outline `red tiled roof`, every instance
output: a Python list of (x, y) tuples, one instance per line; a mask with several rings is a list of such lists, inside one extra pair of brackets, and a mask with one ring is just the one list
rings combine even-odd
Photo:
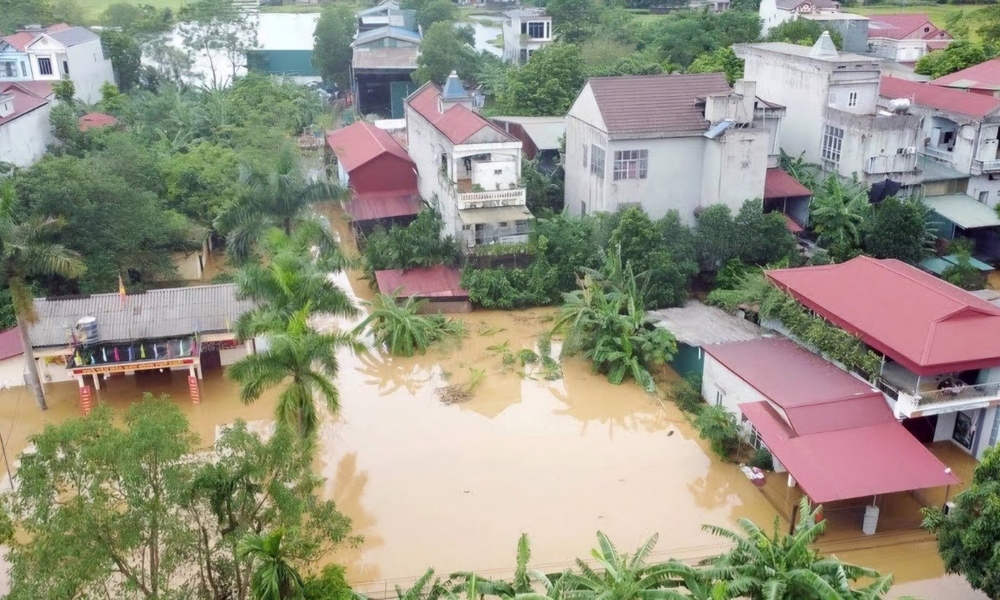
[(421, 203), (419, 195), (415, 190), (392, 193), (379, 192), (354, 195), (351, 200), (346, 203), (345, 210), (351, 216), (354, 221), (365, 221), (391, 218), (404, 216), (417, 215), (421, 209)]
[[(798, 485), (814, 503), (823, 503), (955, 484), (960, 482), (939, 460), (899, 423), (894, 420), (860, 427), (793, 436), (780, 416), (767, 401), (740, 404), (739, 408), (759, 433), (765, 445), (795, 479)], [(788, 372), (784, 366), (771, 365), (771, 369)]]
[(657, 134), (705, 131), (708, 127), (703, 108), (696, 105), (696, 101), (710, 95), (728, 94), (731, 90), (724, 74), (718, 73), (606, 77), (589, 79), (588, 84), (593, 93), (609, 134), (620, 136), (630, 134)]
[(780, 168), (775, 167), (766, 169), (764, 195), (764, 199), (786, 198), (799, 197), (808, 197), (812, 195), (811, 191), (789, 174)]
[[(915, 32), (920, 34), (918, 38), (924, 38), (936, 35), (940, 30), (932, 24), (926, 14), (881, 14), (869, 16), (869, 37), (882, 37), (892, 39), (903, 39)], [(930, 31), (925, 34), (921, 29), (928, 27)]]
[(327, 132), (326, 138), (328, 147), (335, 153), (339, 162), (344, 166), (345, 170), (349, 172), (383, 154), (391, 154), (412, 164), (413, 162), (404, 148), (387, 132), (365, 121), (357, 121), (349, 126), (336, 130)]
[(894, 422), (895, 418), (886, 403), (881, 392), (852, 375), (784, 338), (763, 338), (749, 341), (703, 346), (705, 352), (782, 409), (791, 425), (792, 435), (800, 435)]
[(0, 332), (0, 360), (5, 360), (14, 357), (23, 355), (24, 353), (22, 341), (20, 335), (20, 329), (16, 327), (5, 331)]
[(789, 231), (794, 234), (801, 233), (804, 231), (804, 228), (796, 222), (793, 218), (786, 214), (783, 214), (785, 221), (786, 226)]
[(80, 131), (85, 131), (96, 128), (101, 128), (115, 125), (119, 122), (115, 117), (102, 113), (88, 113), (79, 118), (78, 124)]
[(1000, 107), (1000, 99), (989, 96), (968, 93), (944, 87), (892, 77), (881, 77), (879, 96), (890, 99), (905, 98), (910, 99), (914, 104), (975, 117), (982, 118), (992, 114)]
[(1, 126), (48, 104), (48, 100), (38, 96), (28, 90), (17, 83), (0, 83), (0, 94), (9, 94), (13, 96), (13, 103), (14, 109), (12, 113), (4, 117), (0, 117), (0, 126)]
[(966, 89), (1000, 90), (1000, 58), (996, 58), (941, 77), (930, 82), (933, 85)]
[(376, 280), (381, 293), (390, 294), (398, 290), (398, 298), (407, 298), (413, 296), (425, 298), (445, 298), (468, 299), (468, 292), (460, 286), (461, 273), (458, 268), (441, 265), (430, 267), (422, 267), (405, 270), (381, 270), (375, 272)]
[(915, 267), (893, 259), (879, 260), (868, 257), (859, 257), (841, 264), (772, 270), (766, 274), (778, 287), (786, 291), (804, 305), (839, 327), (857, 336), (868, 345), (898, 362), (917, 375), (930, 375), (977, 369), (1000, 365), (1000, 308)]
[(70, 25), (63, 23), (58, 23), (46, 28), (38, 30), (23, 30), (1, 38), (7, 42), (18, 51), (24, 52), (29, 44), (42, 33), (52, 33), (70, 28)]
[(408, 98), (407, 103), (419, 114), (429, 122), (454, 144), (462, 144), (484, 128), (490, 128), (499, 133), (510, 141), (516, 141), (510, 135), (464, 105), (457, 104), (450, 107), (442, 113), (438, 109), (438, 100), (440, 96), (440, 89), (435, 85), (429, 83)]
[(16, 82), (18, 86), (39, 97), (47, 99), (54, 94), (52, 83), (45, 81), (19, 81)]

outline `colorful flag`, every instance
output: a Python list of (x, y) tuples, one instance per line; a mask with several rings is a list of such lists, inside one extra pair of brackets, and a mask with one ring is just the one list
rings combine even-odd
[(123, 280), (119, 273), (119, 294), (122, 306), (124, 306), (126, 302), (126, 289), (124, 285)]

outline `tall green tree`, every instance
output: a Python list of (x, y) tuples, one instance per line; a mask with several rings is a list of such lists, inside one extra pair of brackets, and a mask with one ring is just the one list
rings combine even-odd
[(584, 64), (578, 46), (558, 42), (544, 47), (532, 54), (531, 60), (521, 67), (509, 71), (507, 85), (497, 101), (497, 110), (505, 114), (529, 116), (565, 115), (568, 111), (584, 83)]
[(33, 24), (44, 24), (53, 23), (55, 15), (53, 9), (52, 2), (48, 0), (0, 0), (0, 34), (6, 35), (12, 33), (18, 28)]
[(842, 37), (838, 31), (828, 31), (828, 26), (824, 26), (822, 22), (805, 19), (796, 19), (786, 21), (772, 28), (764, 40), (771, 42), (783, 42), (808, 46), (813, 46), (822, 34), (827, 31), (838, 50), (842, 48)]
[(991, 447), (986, 450), (981, 461), (975, 468), (972, 479), (967, 488), (954, 498), (955, 507), (946, 515), (937, 507), (924, 509), (924, 526), (937, 536), (938, 551), (948, 572), (962, 574), (974, 588), (982, 591), (991, 598), (1000, 597), (1000, 555), (996, 550), (996, 540), (1000, 538), (1000, 505), (997, 501), (1000, 496), (1000, 447)]
[(688, 66), (686, 73), (705, 73), (720, 72), (725, 74), (730, 85), (743, 77), (744, 69), (744, 61), (738, 58), (730, 47), (723, 47), (699, 56)]
[(463, 81), (473, 80), (479, 72), (479, 57), (452, 22), (441, 21), (433, 24), (424, 33), (420, 54), (417, 60), (418, 67), (411, 76), (416, 83), (421, 84), (431, 81), (442, 85), (451, 72), (455, 71)]
[(332, 3), (324, 6), (314, 32), (314, 48), (312, 61), (326, 82), (336, 83), (340, 89), (350, 89), (350, 69), (352, 57), (351, 45), (356, 27), (356, 18), (351, 7), (343, 4)]
[(249, 355), (228, 368), (227, 375), (240, 385), (240, 398), (245, 403), (256, 402), (266, 390), (283, 384), (287, 379), (291, 379), (278, 394), (277, 421), (296, 429), (303, 438), (309, 438), (315, 433), (319, 419), (315, 403), (317, 396), (332, 414), (339, 411), (339, 393), (334, 382), (338, 369), (337, 350), (343, 346), (360, 350), (352, 335), (341, 333), (320, 333), (309, 327), (311, 305), (293, 313), (283, 330), (276, 318), (270, 328), (267, 347), (264, 351)]
[(121, 91), (126, 92), (132, 89), (138, 85), (141, 77), (141, 60), (142, 50), (137, 40), (129, 34), (118, 31), (108, 29), (102, 31), (100, 35), (103, 50), (106, 58), (111, 61), (116, 83)]
[[(987, 45), (983, 43), (969, 40), (956, 40), (944, 49), (930, 53), (919, 59), (913, 69), (917, 74), (926, 75), (934, 79), (950, 74), (986, 61), (996, 56), (997, 52), (995, 45)], [(996, 21), (989, 21), (987, 25), (989, 31), (984, 34), (984, 39), (993, 40), (993, 44), (1000, 42), (1000, 26), (991, 25)], [(996, 11), (996, 7), (991, 7), (992, 14), (1000, 14)]]
[[(246, 15), (239, 7), (228, 0), (197, 0), (184, 6), (179, 12), (178, 30), (187, 49), (202, 52), (207, 61), (212, 76), (211, 87), (220, 87), (236, 81), (238, 70), (246, 65), (248, 51), (258, 48), (257, 29), (257, 17)], [(220, 71), (224, 63), (231, 67), (230, 72), (224, 73)], [(225, 56), (225, 63), (218, 59)]]
[(923, 203), (913, 200), (902, 200), (892, 196), (877, 205), (864, 224), (863, 242), (866, 253), (876, 258), (893, 258), (916, 265), (928, 254), (930, 245), (933, 239), (927, 228), (928, 209)]
[(871, 210), (866, 189), (859, 181), (842, 179), (832, 174), (816, 186), (810, 208), (810, 224), (818, 236), (819, 243), (830, 250), (838, 258), (849, 258), (859, 250), (863, 239), (863, 225)]
[(599, 23), (602, 12), (605, 8), (603, 4), (596, 0), (549, 0), (546, 4), (546, 11), (551, 16), (555, 32), (560, 40), (569, 43), (579, 43), (589, 37)]
[(62, 221), (49, 217), (34, 217), (21, 221), (15, 215), (15, 190), (12, 181), (0, 179), (0, 282), (10, 297), (11, 305), (20, 332), (27, 370), (28, 383), (40, 409), (46, 410), (47, 406), (38, 373), (29, 334), (31, 325), (38, 320), (34, 305), (34, 300), (30, 285), (30, 278), (56, 275), (69, 278), (81, 276), (85, 267), (78, 254), (52, 241), (63, 225)]
[(239, 558), (250, 561), (253, 569), (251, 578), (250, 589), (254, 600), (294, 600), (302, 597), (304, 584), (302, 577), (293, 565), (286, 547), (282, 547), (284, 532), (280, 529), (266, 534), (249, 534), (240, 541), (236, 551)]
[(457, 5), (449, 0), (430, 0), (422, 4), (422, 5), (417, 11), (417, 21), (421, 28), (425, 30), (435, 23), (441, 22), (454, 23), (458, 14), (458, 10)]
[(244, 187), (241, 198), (221, 212), (215, 223), (216, 229), (226, 235), (228, 250), (237, 261), (246, 261), (255, 245), (269, 229), (277, 227), (289, 235), (296, 229), (308, 230), (324, 255), (339, 252), (336, 237), (328, 225), (318, 220), (312, 209), (316, 203), (343, 198), (346, 192), (337, 185), (324, 180), (312, 180), (303, 172), (295, 152), (286, 146), (279, 153), (273, 166), (267, 169), (261, 169), (250, 166), (241, 166), (240, 180)]

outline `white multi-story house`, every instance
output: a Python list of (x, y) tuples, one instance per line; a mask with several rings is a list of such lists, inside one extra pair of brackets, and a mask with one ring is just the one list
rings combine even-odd
[(105, 82), (114, 82), (111, 60), (105, 59), (99, 37), (88, 29), (81, 27), (54, 28), (46, 30), (25, 31), (34, 35), (33, 40), (25, 45), (25, 52), (28, 56), (33, 80), (54, 82), (63, 79), (69, 79), (75, 84), (76, 98), (86, 103), (95, 103), (101, 99), (100, 89)]
[(50, 84), (42, 82), (22, 81), (23, 82), (0, 83), (0, 162), (13, 164), (20, 167), (27, 167), (39, 160), (45, 153), (48, 145), (53, 141), (49, 119), (50, 110), (54, 100)]
[(947, 47), (953, 39), (948, 32), (933, 25), (925, 14), (886, 14), (884, 15), (870, 15), (868, 26), (869, 45), (872, 53), (898, 62), (913, 63), (931, 51)]
[(803, 155), (806, 161), (818, 164), (826, 171), (848, 177), (855, 175), (867, 184), (879, 184), (889, 180), (905, 186), (918, 184), (922, 180), (918, 160), (920, 116), (882, 110), (878, 106), (881, 59), (837, 51), (829, 35), (825, 32), (812, 48), (785, 43), (736, 44), (734, 48), (736, 55), (745, 60), (745, 77), (757, 82), (757, 93), (762, 99), (788, 107), (779, 137), (781, 149), (794, 156)]
[(759, 13), (762, 23), (762, 34), (766, 35), (770, 30), (782, 23), (793, 20), (803, 16), (827, 13), (835, 13), (839, 11), (840, 4), (832, 0), (760, 0)]
[(444, 234), (453, 236), (465, 252), (474, 251), (475, 247), (490, 244), (517, 243), (527, 241), (533, 217), (526, 206), (526, 192), (520, 181), (522, 143), (474, 111), (472, 98), (463, 87), (454, 71), (441, 89), (433, 83), (426, 83), (407, 99), (405, 105), (408, 151), (417, 168), (418, 191), (442, 215)]
[(527, 62), (532, 53), (552, 42), (553, 38), (552, 18), (543, 9), (535, 8), (522, 8), (503, 12), (504, 19), (502, 29), (504, 44), (503, 55), (504, 61), (522, 63)]
[(732, 89), (722, 73), (703, 74), (590, 78), (571, 108), (566, 119), (565, 204), (572, 215), (598, 211), (612, 212), (626, 206), (639, 206), (656, 219), (675, 209), (685, 221), (692, 224), (700, 208), (721, 203), (737, 210), (745, 200), (764, 197), (768, 166), (774, 166), (778, 148), (776, 141), (784, 107), (758, 101), (753, 81), (738, 81)]

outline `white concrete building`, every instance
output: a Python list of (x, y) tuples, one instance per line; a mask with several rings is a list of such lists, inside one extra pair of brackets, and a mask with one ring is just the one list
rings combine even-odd
[(826, 13), (835, 13), (839, 11), (840, 4), (832, 0), (760, 0), (759, 13), (762, 23), (762, 34), (766, 35), (772, 29), (782, 23), (796, 19), (802, 16)]
[(0, 389), (25, 385), (24, 378), (26, 367), (22, 342), (19, 328), (16, 327), (0, 333)]
[(529, 59), (532, 53), (553, 41), (553, 34), (552, 19), (542, 8), (522, 8), (503, 12), (504, 18), (502, 28), (504, 45), (503, 54), (503, 59), (508, 62), (524, 63)]
[(71, 27), (55, 31), (41, 32), (26, 48), (35, 81), (46, 81), (53, 82), (63, 79), (69, 79), (74, 83), (76, 98), (90, 104), (95, 103), (101, 99), (100, 89), (105, 82), (114, 83), (111, 61), (104, 57), (99, 36), (84, 27)]
[(745, 60), (745, 77), (757, 82), (757, 93), (762, 99), (788, 107), (780, 133), (780, 148), (794, 156), (803, 155), (806, 161), (821, 165), (824, 170), (846, 177), (855, 176), (871, 185), (891, 180), (905, 186), (921, 182), (918, 161), (920, 116), (882, 111), (878, 106), (880, 59), (837, 51), (829, 35), (824, 33), (812, 48), (785, 43), (738, 44), (733, 47), (737, 55)]
[(951, 34), (933, 25), (926, 14), (887, 14), (883, 15), (872, 15), (869, 20), (868, 29), (870, 51), (879, 56), (902, 63), (914, 63), (931, 51), (947, 47), (952, 40)]
[(50, 83), (26, 81), (15, 83), (0, 83), (0, 162), (10, 163), (20, 167), (26, 167), (32, 165), (44, 155), (48, 145), (54, 141), (49, 120), (49, 116), (54, 100)]
[(611, 212), (626, 206), (640, 206), (655, 220), (676, 209), (685, 221), (692, 224), (699, 208), (722, 203), (737, 211), (745, 200), (763, 197), (769, 158), (778, 154), (776, 143), (783, 107), (758, 101), (753, 81), (740, 81), (731, 89), (722, 73), (705, 74), (610, 77), (589, 79), (568, 113), (566, 127), (566, 206), (573, 215), (596, 211)]
[(520, 182), (522, 143), (472, 110), (473, 101), (453, 71), (443, 89), (432, 83), (425, 84), (407, 99), (405, 108), (407, 128), (408, 151), (417, 168), (418, 189), (422, 198), (440, 213), (444, 222), (443, 234), (454, 236), (465, 253), (483, 245), (527, 242), (532, 214), (526, 207), (526, 191)]

